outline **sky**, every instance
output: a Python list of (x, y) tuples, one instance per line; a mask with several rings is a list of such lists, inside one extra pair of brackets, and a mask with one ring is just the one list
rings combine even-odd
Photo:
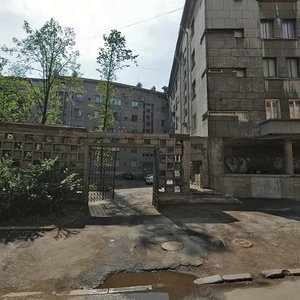
[(103, 34), (109, 34), (110, 30), (117, 29), (125, 36), (128, 48), (132, 50), (134, 54), (138, 54), (138, 67), (133, 65), (118, 72), (116, 81), (127, 84), (135, 85), (140, 81), (145, 89), (155, 86), (158, 91), (168, 83), (184, 4), (185, 0), (0, 0), (0, 45), (12, 46), (12, 37), (20, 38), (25, 37), (22, 27), (25, 19), (33, 29), (38, 29), (48, 20), (52, 17), (64, 27), (73, 27), (76, 34), (76, 48), (80, 51), (80, 56), (81, 72), (85, 78), (99, 79), (99, 74), (96, 70), (97, 66), (96, 59), (100, 48), (103, 44)]

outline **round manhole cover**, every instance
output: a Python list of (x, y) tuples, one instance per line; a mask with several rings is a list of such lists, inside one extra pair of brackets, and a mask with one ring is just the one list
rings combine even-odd
[(231, 242), (236, 246), (245, 248), (249, 248), (253, 246), (253, 244), (250, 240), (242, 239), (235, 239)]
[(180, 250), (184, 248), (184, 246), (181, 242), (175, 241), (167, 241), (162, 244), (162, 248), (167, 251), (176, 251)]

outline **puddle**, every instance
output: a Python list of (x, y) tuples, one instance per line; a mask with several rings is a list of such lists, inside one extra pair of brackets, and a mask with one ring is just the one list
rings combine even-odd
[[(121, 273), (110, 276), (103, 284), (97, 288), (111, 288), (124, 287), (144, 285), (152, 285), (154, 289), (150, 292), (155, 292), (168, 293), (170, 300), (179, 300), (183, 299), (190, 300), (194, 299), (209, 300), (216, 300), (220, 299), (214, 293), (210, 287), (198, 286), (192, 282), (198, 277), (191, 275), (176, 272), (162, 271), (157, 272), (152, 272), (130, 273)], [(160, 299), (166, 299), (164, 298), (157, 298)]]

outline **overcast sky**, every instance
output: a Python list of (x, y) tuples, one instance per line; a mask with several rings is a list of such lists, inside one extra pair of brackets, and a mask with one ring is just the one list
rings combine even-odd
[[(80, 53), (81, 71), (84, 77), (98, 79), (96, 59), (99, 47), (103, 45), (102, 34), (109, 33), (111, 29), (119, 29), (126, 38), (128, 48), (132, 50), (134, 54), (138, 54), (138, 67), (132, 66), (119, 72), (116, 77), (118, 82), (134, 85), (140, 81), (146, 89), (156, 85), (157, 90), (168, 83), (180, 22), (184, 0), (0, 0), (0, 45), (6, 44), (8, 46), (12, 45), (11, 41), (12, 37), (23, 38), (24, 34), (22, 28), (24, 20), (28, 21), (33, 29), (39, 28), (52, 17), (64, 27), (73, 27), (76, 33), (76, 45)], [(177, 11), (134, 25), (133, 24), (163, 14), (176, 10)]]

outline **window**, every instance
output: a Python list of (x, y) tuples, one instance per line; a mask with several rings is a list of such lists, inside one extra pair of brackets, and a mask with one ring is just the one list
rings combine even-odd
[(76, 102), (83, 102), (83, 95), (81, 94), (76, 94), (75, 99)]
[(196, 80), (194, 80), (192, 84), (192, 89), (191, 93), (192, 99), (196, 96)]
[(138, 101), (133, 100), (131, 104), (131, 105), (133, 108), (137, 108), (138, 106)]
[(95, 103), (100, 104), (101, 103), (101, 99), (99, 95), (95, 95)]
[(195, 64), (195, 51), (194, 49), (191, 55), (191, 67), (193, 68)]
[(161, 112), (164, 113), (165, 113), (165, 107), (163, 105), (161, 108)]
[(194, 18), (191, 23), (191, 36), (195, 35), (194, 34)]
[(137, 153), (137, 148), (131, 148), (131, 153)]
[(265, 101), (266, 113), (266, 119), (273, 119), (280, 118), (280, 103), (278, 99), (270, 99), (272, 100), (267, 100)]
[(274, 23), (273, 19), (262, 19), (261, 22), (261, 37), (266, 39), (267, 38), (272, 38), (274, 37), (273, 24)]
[(75, 109), (76, 118), (77, 117), (82, 117), (83, 113), (84, 112), (80, 109)]
[(134, 122), (138, 122), (138, 115), (132, 115), (132, 117), (131, 121)]
[(122, 117), (122, 114), (117, 112), (114, 112), (113, 114), (114, 120), (120, 122)]
[(100, 113), (99, 111), (94, 111), (94, 117), (99, 117)]
[(298, 58), (287, 58), (287, 76), (291, 78), (295, 78), (299, 77), (299, 62)]
[(296, 38), (296, 32), (295, 23), (296, 25), (295, 19), (285, 19), (287, 20), (282, 20), (282, 34), (283, 38)]
[(289, 100), (289, 106), (290, 118), (293, 119), (300, 119), (300, 101), (299, 99), (297, 100)]
[(161, 120), (161, 127), (165, 127), (165, 120)]
[(132, 168), (136, 168), (137, 166), (137, 161), (135, 160), (131, 160), (130, 163), (130, 167)]
[(263, 65), (264, 77), (276, 77), (276, 58), (263, 58)]
[(111, 102), (112, 105), (117, 106), (121, 106), (122, 104), (122, 100), (120, 99), (112, 99)]
[(196, 131), (197, 121), (197, 116), (195, 112), (192, 116), (192, 130), (193, 132)]

